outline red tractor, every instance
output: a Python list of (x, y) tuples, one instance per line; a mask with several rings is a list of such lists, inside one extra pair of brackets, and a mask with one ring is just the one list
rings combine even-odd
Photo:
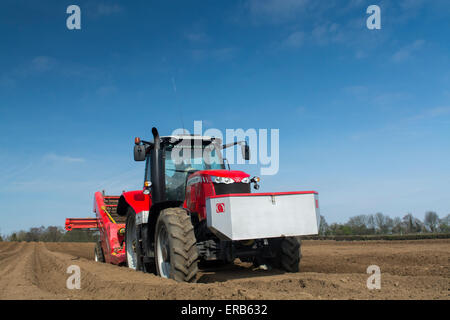
[(231, 263), (237, 258), (246, 262), (252, 262), (257, 266), (272, 266), (290, 272), (298, 272), (301, 255), (298, 236), (317, 234), (319, 217), (318, 195), (315, 191), (267, 193), (251, 193), (251, 185), (259, 190), (259, 179), (244, 172), (227, 169), (222, 154), (222, 149), (240, 144), (244, 160), (250, 160), (250, 149), (244, 141), (223, 145), (219, 138), (191, 135), (159, 136), (157, 129), (153, 127), (153, 143), (135, 138), (134, 161), (145, 161), (144, 185), (142, 190), (125, 192), (119, 197), (96, 192), (94, 210), (97, 215), (96, 219), (87, 220), (67, 219), (65, 228), (98, 228), (100, 232), (100, 241), (96, 248), (96, 260), (120, 265), (180, 281), (195, 282), (199, 264), (218, 263)]

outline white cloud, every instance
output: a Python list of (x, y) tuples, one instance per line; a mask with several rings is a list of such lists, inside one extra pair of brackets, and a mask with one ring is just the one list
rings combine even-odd
[[(425, 2), (424, 0), (401, 0), (403, 1), (399, 1), (399, 15), (397, 16), (397, 20), (402, 23), (406, 22), (411, 19), (415, 18), (420, 12)], [(435, 1), (432, 2), (436, 2), (436, 0)]]
[(237, 49), (232, 47), (224, 47), (226, 48), (221, 48), (213, 50), (212, 52), (212, 56), (216, 59), (220, 61), (228, 60), (234, 58), (237, 53)]
[(100, 87), (99, 87), (96, 92), (100, 97), (106, 97), (110, 96), (118, 91), (117, 87), (112, 85), (105, 85)]
[(400, 5), (402, 8), (407, 10), (420, 8), (424, 3), (426, 1), (422, 0), (402, 0), (401, 2), (400, 0)]
[(412, 98), (410, 93), (402, 92), (387, 92), (379, 94), (376, 95), (372, 98), (371, 99), (376, 105), (381, 106), (392, 106), (401, 102), (401, 101), (405, 101)]
[(305, 36), (304, 32), (300, 31), (296, 31), (296, 32), (291, 33), (284, 41), (283, 43), (285, 46), (297, 48), (301, 46), (303, 44)]
[(397, 63), (403, 62), (411, 58), (413, 55), (415, 53), (421, 49), (424, 46), (425, 42), (424, 40), (417, 40), (410, 44), (405, 46), (397, 51), (392, 57), (392, 61), (396, 62)]
[(12, 180), (23, 175), (25, 173), (32, 168), (32, 164), (28, 164), (21, 166), (16, 165), (8, 166), (9, 165), (3, 163), (2, 165), (3, 169), (0, 173), (0, 182), (1, 180), (3, 185), (6, 181)]
[(391, 109), (394, 107), (398, 108), (400, 105), (404, 105), (404, 101), (411, 101), (412, 97), (410, 93), (398, 91), (386, 92), (380, 92), (375, 88), (369, 86), (361, 85), (346, 86), (342, 90), (343, 93), (350, 96), (350, 98), (359, 102), (365, 101), (367, 107), (369, 106), (377, 108), (383, 110)]
[(174, 92), (176, 93), (177, 91), (176, 83), (174, 78), (172, 76), (171, 81), (172, 79), (172, 84)]
[(97, 14), (101, 16), (109, 16), (114, 14), (121, 13), (123, 10), (123, 8), (117, 4), (99, 4), (97, 7)]
[(14, 78), (19, 78), (42, 74), (46, 72), (54, 70), (57, 65), (58, 67), (58, 61), (50, 56), (36, 56), (18, 66), (14, 67), (10, 72), (10, 78), (14, 80)]
[[(379, 4), (382, 9), (383, 23), (383, 32), (372, 32), (366, 28), (366, 8), (371, 3), (366, 0), (351, 0), (347, 1), (335, 0), (320, 1), (302, 0), (246, 0), (242, 8), (246, 19), (260, 25), (269, 24), (283, 24), (287, 26), (291, 33), (273, 42), (278, 46), (282, 46), (294, 48), (305, 47), (312, 45), (333, 45), (337, 44), (354, 50), (354, 56), (358, 59), (369, 58), (377, 53), (380, 47), (384, 46), (388, 43), (395, 43), (394, 28), (403, 25), (418, 16), (425, 7), (431, 12), (442, 13), (444, 8), (448, 8), (450, 3), (446, 0), (436, 0), (431, 3), (421, 0), (404, 0), (394, 1), (380, 0)], [(424, 40), (418, 40), (409, 46), (398, 48), (398, 52), (393, 52), (387, 58), (394, 62), (401, 62), (413, 57), (424, 44)]]
[(16, 80), (11, 77), (12, 76), (7, 75), (3, 75), (1, 76), (0, 77), (0, 87), (9, 88), (11, 88), (15, 86), (16, 84)]
[(299, 115), (303, 115), (307, 112), (307, 108), (303, 106), (298, 106), (300, 107), (295, 108), (295, 112)]
[(71, 61), (61, 61), (49, 56), (35, 56), (17, 65), (11, 66), (11, 70), (2, 70), (3, 74), (0, 77), (0, 87), (15, 87), (16, 85), (20, 85), (21, 80), (31, 77), (43, 77), (50, 73), (60, 76), (67, 77), (81, 77), (99, 79), (104, 77), (104, 72), (98, 68), (75, 63)]
[(43, 72), (47, 71), (51, 69), (55, 66), (56, 62), (53, 58), (46, 56), (38, 56), (32, 59), (30, 68), (34, 71), (39, 72)]
[(82, 13), (88, 15), (88, 16), (96, 19), (102, 17), (107, 17), (120, 14), (124, 11), (123, 7), (116, 3), (109, 3), (113, 1), (104, 1), (101, 3), (95, 2), (89, 2), (85, 5), (81, 7)]
[(367, 55), (366, 51), (362, 50), (363, 49), (358, 49), (355, 53), (355, 58), (358, 59), (363, 59), (367, 57)]
[(186, 39), (187, 39), (192, 42), (203, 42), (208, 40), (208, 36), (205, 33), (201, 32), (193, 32), (185, 34)]
[(45, 161), (60, 163), (82, 163), (86, 161), (84, 158), (75, 157), (62, 155), (57, 155), (53, 153), (48, 153), (50, 154), (47, 154), (43, 157)]
[(194, 60), (200, 61), (208, 59), (212, 59), (220, 62), (233, 59), (237, 54), (238, 53), (238, 49), (233, 47), (223, 47), (225, 48), (210, 49), (212, 50), (195, 49), (190, 51), (191, 55)]
[(345, 93), (357, 98), (366, 97), (369, 92), (369, 91), (368, 87), (360, 85), (353, 85), (355, 86), (350, 86), (346, 87), (343, 89)]
[(418, 120), (434, 118), (450, 115), (450, 106), (440, 106), (442, 107), (437, 107), (424, 110), (418, 114), (407, 119), (408, 120)]
[(430, 110), (429, 110), (428, 114), (433, 117), (437, 117), (442, 115), (446, 115), (450, 114), (450, 107), (446, 106), (447, 107), (437, 107)]
[(257, 18), (260, 18), (267, 21), (267, 18), (271, 22), (280, 22), (293, 19), (301, 12), (304, 11), (310, 2), (310, 0), (247, 0), (246, 6), (250, 12), (250, 14)]
[[(322, 24), (315, 26), (311, 33), (312, 38), (316, 43), (321, 45), (325, 45), (330, 43), (345, 42), (347, 39), (341, 31), (338, 24), (334, 23), (322, 23)], [(349, 30), (351, 30), (350, 26), (345, 27)]]

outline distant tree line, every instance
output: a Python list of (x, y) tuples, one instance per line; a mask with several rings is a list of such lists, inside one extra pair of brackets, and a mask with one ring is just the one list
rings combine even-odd
[[(366, 215), (360, 215), (352, 217), (345, 223), (336, 223), (328, 224), (324, 216), (320, 216), (319, 235), (326, 235), (336, 236), (347, 235), (377, 235), (431, 233), (450, 233), (450, 214), (440, 219), (436, 212), (427, 211), (423, 221), (408, 213), (402, 218), (397, 217), (393, 219), (381, 213)], [(0, 236), (0, 241), (50, 242), (96, 242), (98, 238), (98, 231), (82, 230), (74, 230), (67, 232), (63, 227), (52, 226), (46, 227), (42, 226), (31, 228), (27, 231), (20, 231), (12, 233), (7, 236)]]
[(449, 221), (450, 219), (450, 214), (445, 217), (440, 219), (436, 212), (430, 211), (425, 213), (424, 221), (414, 217), (410, 212), (402, 218), (397, 217), (393, 219), (381, 213), (366, 215), (360, 215), (352, 217), (345, 223), (333, 223), (329, 225), (326, 221), (324, 216), (320, 216), (319, 235), (378, 235), (401, 234), (426, 233), (450, 233)]
[(42, 226), (40, 227), (35, 227), (31, 228), (27, 231), (23, 231), (14, 232), (7, 236), (1, 237), (0, 235), (0, 241), (15, 241), (22, 242), (20, 241), (31, 242), (93, 242), (97, 241), (98, 237), (98, 231), (85, 230), (81, 230), (77, 229), (67, 232), (64, 228), (55, 226), (51, 226), (47, 227)]

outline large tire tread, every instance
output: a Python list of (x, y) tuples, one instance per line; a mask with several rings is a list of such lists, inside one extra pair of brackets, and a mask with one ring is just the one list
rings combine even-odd
[(278, 238), (272, 240), (272, 244), (273, 249), (276, 253), (275, 257), (269, 260), (269, 262), (273, 267), (284, 270), (284, 271), (294, 273), (299, 272), (299, 266), (301, 258), (301, 241), (294, 237), (287, 237), (285, 238)]
[(300, 248), (300, 241), (296, 238), (290, 237), (282, 240), (281, 242), (280, 253), (281, 265), (284, 270), (288, 272), (299, 272), (299, 266), (301, 257)]
[(180, 282), (189, 282), (193, 283), (197, 281), (198, 265), (198, 253), (194, 231), (190, 217), (184, 209), (180, 208), (169, 208), (163, 210), (160, 214), (156, 228), (155, 239), (155, 244), (160, 223), (164, 223), (169, 236), (169, 240), (171, 249), (171, 273), (170, 278)]

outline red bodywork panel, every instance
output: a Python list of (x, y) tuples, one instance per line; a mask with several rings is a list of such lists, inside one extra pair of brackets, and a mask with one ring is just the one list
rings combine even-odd
[[(104, 210), (105, 206), (104, 198), (101, 192), (95, 192), (94, 211), (96, 213), (99, 223), (100, 238), (106, 263), (121, 264), (126, 261), (124, 235), (119, 234), (119, 229), (125, 228), (125, 224), (117, 223), (113, 223)], [(110, 198), (119, 199), (119, 196), (110, 197)]]
[(134, 191), (124, 192), (122, 195), (128, 205), (134, 210), (136, 214), (143, 211), (149, 211), (149, 210), (151, 206), (151, 196), (143, 193), (143, 190), (136, 190), (138, 191)]
[(213, 184), (211, 180), (211, 176), (215, 176), (232, 178), (236, 182), (241, 182), (243, 178), (250, 177), (247, 173), (241, 171), (219, 170), (205, 170), (203, 171), (198, 171), (189, 176), (189, 177), (186, 189), (186, 196), (184, 206), (186, 208), (192, 212), (197, 212), (200, 221), (206, 219), (206, 199), (211, 197), (216, 196)]

